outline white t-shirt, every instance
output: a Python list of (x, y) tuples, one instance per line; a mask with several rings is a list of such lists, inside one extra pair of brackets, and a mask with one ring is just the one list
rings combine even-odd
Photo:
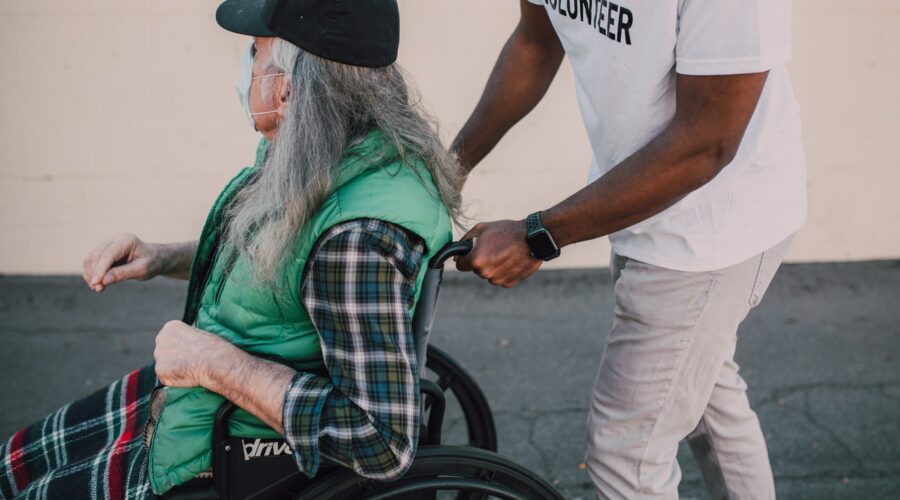
[(594, 154), (589, 173), (589, 183), (599, 177), (661, 133), (675, 115), (675, 74), (698, 75), (744, 74), (770, 70), (768, 79), (735, 159), (712, 180), (661, 213), (609, 236), (615, 253), (670, 269), (689, 271), (715, 270), (736, 264), (778, 243), (801, 227), (806, 215), (805, 155), (801, 141), (800, 111), (784, 64), (789, 60), (791, 49), (791, 0), (528, 0), (545, 8), (575, 72), (577, 97)]

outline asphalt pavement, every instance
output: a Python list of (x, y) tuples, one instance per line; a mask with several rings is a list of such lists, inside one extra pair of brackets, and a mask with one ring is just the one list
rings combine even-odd
[[(753, 310), (739, 332), (737, 357), (767, 438), (780, 499), (900, 499), (900, 260), (853, 263), (783, 265), (760, 306)], [(431, 341), (455, 357), (477, 379), (490, 401), (499, 431), (500, 452), (528, 466), (552, 482), (568, 498), (593, 498), (590, 481), (582, 464), (585, 445), (585, 422), (591, 389), (613, 310), (611, 282), (606, 269), (543, 271), (515, 289), (498, 289), (469, 275), (447, 272)], [(0, 439), (67, 402), (102, 387), (152, 359), (153, 337), (167, 320), (180, 318), (186, 283), (167, 279), (120, 284), (99, 295), (90, 291), (77, 276), (0, 276)], [(681, 498), (707, 498), (702, 480), (685, 445), (678, 453), (683, 472)], [(462, 424), (451, 408), (447, 424), (449, 441), (459, 440)]]

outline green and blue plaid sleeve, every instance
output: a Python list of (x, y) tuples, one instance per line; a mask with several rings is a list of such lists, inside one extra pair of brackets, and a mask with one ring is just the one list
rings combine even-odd
[(419, 431), (419, 379), (410, 311), (414, 303), (416, 278), (424, 256), (424, 245), (420, 237), (394, 224), (374, 219), (359, 219), (337, 225), (321, 236), (307, 265), (301, 289), (301, 297), (318, 332), (329, 378), (302, 371), (295, 376), (285, 394), (283, 419), (284, 435), (300, 468), (309, 476), (316, 474), (321, 458), (351, 468), (359, 475), (384, 480), (397, 478), (407, 470), (413, 459)]

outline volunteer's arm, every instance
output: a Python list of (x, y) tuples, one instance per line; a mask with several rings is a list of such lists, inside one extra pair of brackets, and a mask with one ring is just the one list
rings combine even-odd
[(549, 87), (563, 59), (564, 51), (543, 7), (532, 4), (525, 0), (520, 0), (521, 17), (517, 26), (502, 49), (477, 105), (472, 114), (453, 142), (451, 149), (458, 157), (465, 176), (488, 154), (510, 128), (531, 111), (542, 98)]
[(620, 163), (602, 177), (542, 214), (543, 221), (560, 246), (593, 239), (630, 226), (655, 215), (713, 179), (735, 157), (764, 86), (768, 72), (751, 74), (716, 76), (697, 76), (677, 75), (676, 91), (677, 99), (675, 116), (668, 127), (648, 144)]
[[(676, 88), (677, 102), (674, 117), (666, 128), (646, 145), (624, 160), (598, 179), (555, 206), (542, 212), (542, 221), (560, 247), (602, 236), (630, 226), (655, 215), (714, 178), (735, 156), (763, 89), (768, 72), (739, 75), (697, 76), (677, 75)], [(494, 284), (509, 287), (528, 277), (540, 267), (541, 261), (532, 257), (525, 241), (525, 222), (507, 220), (476, 225), (464, 238), (479, 237), (473, 252), (457, 261), (457, 268), (470, 270)]]

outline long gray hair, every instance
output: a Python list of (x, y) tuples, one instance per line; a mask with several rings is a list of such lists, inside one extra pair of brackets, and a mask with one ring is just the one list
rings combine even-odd
[[(286, 113), (256, 178), (239, 192), (227, 211), (226, 240), (253, 263), (255, 277), (264, 283), (275, 283), (276, 272), (301, 229), (319, 209), (332, 191), (337, 178), (340, 162), (347, 148), (362, 141), (372, 127), (380, 129), (386, 140), (393, 144), (405, 164), (416, 159), (423, 161), (433, 179), (439, 195), (456, 223), (460, 223), (459, 165), (443, 146), (438, 136), (435, 121), (421, 109), (417, 98), (411, 94), (400, 68), (395, 64), (380, 68), (369, 68), (346, 65), (319, 57), (277, 37), (272, 43), (270, 65), (290, 77), (289, 101)], [(263, 93), (271, 90), (274, 79), (263, 79)]]

